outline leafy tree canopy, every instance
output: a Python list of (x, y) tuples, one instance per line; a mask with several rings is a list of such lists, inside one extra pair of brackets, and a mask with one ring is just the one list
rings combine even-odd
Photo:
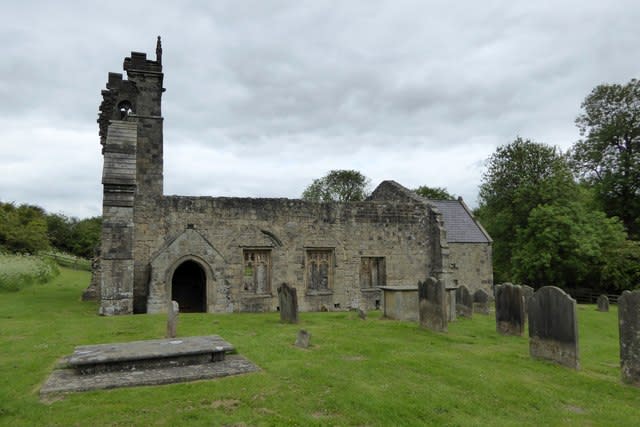
[(428, 199), (435, 200), (454, 200), (457, 198), (448, 192), (446, 188), (442, 187), (431, 187), (423, 185), (414, 190), (417, 194)]
[(572, 175), (565, 158), (558, 150), (553, 147), (518, 137), (514, 142), (498, 148), (487, 161), (487, 169), (482, 178), (479, 201), (480, 205), (477, 213), (482, 223), (494, 240), (493, 254), (494, 260), (494, 273), (496, 281), (511, 281), (511, 261), (517, 230), (527, 226), (530, 213), (536, 206), (566, 199), (573, 193), (575, 186)]
[(594, 186), (601, 207), (609, 216), (617, 216), (622, 220), (630, 235), (637, 239), (640, 235), (640, 80), (633, 79), (625, 85), (615, 84), (598, 86), (587, 96), (582, 104), (583, 111), (576, 119), (576, 124), (583, 138), (576, 143), (571, 151), (572, 165), (577, 175)]
[[(626, 246), (626, 233), (621, 223), (615, 218), (609, 218), (601, 211), (588, 209), (586, 205), (577, 200), (566, 203), (554, 203), (538, 206), (531, 211), (526, 228), (518, 228), (512, 260), (512, 273), (516, 281), (529, 284), (536, 288), (550, 284), (564, 288), (583, 286), (612, 290), (629, 287), (629, 276), (615, 277), (611, 263), (620, 251), (629, 250)], [(633, 255), (630, 251), (630, 256), (640, 256), (640, 251)], [(620, 267), (621, 262), (617, 261), (613, 265)]]
[(16, 207), (13, 203), (0, 203), (0, 247), (11, 252), (26, 253), (35, 253), (53, 248), (82, 257), (90, 258), (99, 244), (101, 232), (101, 217), (96, 217), (85, 219), (70, 218), (59, 214), (48, 214), (41, 207), (24, 204)]
[(367, 177), (355, 170), (331, 170), (328, 174), (321, 178), (314, 180), (304, 191), (302, 195), (303, 200), (315, 202), (330, 202), (335, 201), (339, 202), (356, 201), (361, 201), (368, 197), (370, 181)]
[(24, 205), (16, 206), (11, 203), (0, 203), (0, 246), (12, 252), (23, 253), (36, 253), (40, 251), (48, 249), (50, 246), (47, 234), (47, 227), (44, 210), (36, 206), (28, 205)]
[(480, 190), (480, 206), (477, 212), (483, 224), (494, 240), (494, 274), (496, 281), (514, 281), (538, 287), (549, 285), (564, 287), (587, 287), (605, 290), (624, 289), (636, 286), (640, 271), (637, 261), (640, 257), (640, 247), (629, 241), (621, 221), (614, 217), (610, 218), (594, 203), (594, 190), (586, 185), (580, 185), (573, 180), (567, 158), (552, 147), (518, 138), (513, 143), (499, 148), (489, 159)]

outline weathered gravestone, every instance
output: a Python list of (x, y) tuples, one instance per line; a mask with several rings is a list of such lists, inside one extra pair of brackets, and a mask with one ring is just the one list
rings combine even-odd
[(609, 310), (609, 299), (606, 294), (605, 296), (604, 294), (598, 297), (597, 302), (597, 310), (601, 312), (608, 312)]
[(296, 341), (295, 342), (295, 346), (302, 348), (308, 348), (310, 344), (311, 334), (305, 330), (300, 330), (297, 335)]
[(456, 309), (457, 315), (462, 317), (471, 318), (473, 311), (473, 300), (471, 294), (466, 286), (462, 285), (456, 289)]
[(456, 321), (457, 316), (456, 315), (456, 296), (457, 286), (448, 286), (450, 287), (445, 286), (446, 295), (447, 319), (448, 322), (452, 322)]
[(496, 286), (495, 292), (496, 328), (499, 333), (505, 335), (523, 335), (525, 321), (523, 292), (521, 286), (506, 283)]
[(620, 346), (621, 372), (623, 382), (640, 387), (640, 290), (631, 291), (624, 291), (618, 299), (619, 334)]
[(473, 311), (477, 313), (489, 315), (490, 311), (490, 297), (488, 293), (483, 289), (478, 289), (473, 296)]
[(528, 313), (528, 306), (530, 298), (534, 295), (535, 291), (534, 288), (531, 287), (527, 285), (522, 285), (522, 289), (524, 301), (524, 307), (525, 319), (527, 319)]
[(529, 343), (530, 355), (535, 358), (547, 359), (575, 369), (579, 369), (579, 355), (576, 301), (559, 288), (552, 286), (546, 286), (539, 289), (529, 300), (528, 313)]
[(441, 282), (430, 276), (425, 282), (419, 282), (418, 284), (420, 325), (431, 330), (439, 332), (447, 332), (447, 309), (446, 305), (447, 299), (445, 285)]
[(418, 304), (419, 302), (417, 286), (380, 286), (379, 288), (382, 292), (384, 318), (408, 321), (417, 321), (419, 317), (418, 310), (419, 312)]
[(358, 315), (360, 319), (365, 320), (367, 319), (367, 312), (360, 308), (358, 310)]
[(298, 305), (296, 288), (288, 286), (286, 283), (282, 283), (282, 285), (277, 289), (279, 301), (280, 318), (281, 322), (288, 323), (298, 323)]
[(177, 328), (179, 313), (179, 304), (175, 301), (171, 301), (168, 312), (166, 332), (166, 338), (175, 338), (177, 335)]

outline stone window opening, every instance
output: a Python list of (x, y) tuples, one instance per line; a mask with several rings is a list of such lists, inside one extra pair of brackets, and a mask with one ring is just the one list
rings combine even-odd
[(369, 289), (386, 286), (386, 266), (385, 257), (361, 257), (360, 274), (360, 285), (361, 289)]
[(334, 266), (332, 249), (309, 249), (306, 253), (306, 284), (308, 293), (330, 293), (333, 286), (333, 274)]
[(128, 100), (124, 100), (119, 103), (117, 108), (120, 114), (120, 119), (124, 119), (129, 115), (133, 113), (132, 105)]
[(271, 294), (271, 251), (259, 249), (245, 249), (243, 252), (243, 269), (242, 292), (260, 295)]

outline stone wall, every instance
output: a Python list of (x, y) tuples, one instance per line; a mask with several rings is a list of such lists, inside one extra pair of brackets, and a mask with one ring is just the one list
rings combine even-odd
[[(135, 268), (145, 273), (136, 276), (136, 306), (141, 307), (146, 300), (147, 288), (158, 292), (149, 296), (149, 312), (162, 311), (170, 299), (170, 277), (179, 262), (190, 257), (200, 263), (211, 276), (207, 283), (207, 311), (271, 311), (277, 308), (276, 286), (284, 282), (298, 289), (300, 311), (311, 311), (359, 308), (373, 309), (380, 301), (381, 295), (377, 289), (361, 289), (360, 270), (363, 257), (385, 258), (385, 284), (391, 287), (412, 284), (428, 276), (432, 269), (430, 230), (424, 204), (391, 202), (326, 203), (320, 204), (286, 199), (218, 198), (167, 196), (156, 201), (139, 202), (136, 215)], [(270, 255), (270, 290), (259, 294), (245, 291), (242, 287), (246, 268), (244, 254), (248, 250), (266, 250)], [(310, 289), (308, 255), (313, 249), (330, 253), (329, 282), (326, 289)]]
[(493, 285), (492, 254), (492, 245), (484, 243), (453, 243), (449, 242), (449, 259), (451, 280), (460, 285), (466, 286), (472, 294), (479, 289), (491, 292)]

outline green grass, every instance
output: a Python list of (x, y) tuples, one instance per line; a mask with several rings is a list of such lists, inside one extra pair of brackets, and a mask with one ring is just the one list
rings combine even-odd
[[(554, 364), (530, 359), (527, 338), (497, 336), (493, 316), (476, 316), (471, 320), (460, 320), (450, 325), (448, 335), (422, 330), (412, 323), (382, 320), (376, 311), (364, 322), (351, 312), (323, 313), (300, 313), (300, 325), (280, 325), (278, 314), (180, 314), (179, 335), (219, 334), (262, 369), (259, 373), (191, 383), (69, 394), (62, 399), (41, 403), (37, 392), (60, 357), (71, 353), (75, 345), (159, 338), (165, 333), (164, 315), (97, 317), (97, 304), (78, 301), (81, 291), (89, 282), (89, 273), (64, 269), (61, 275), (47, 284), (0, 296), (0, 425), (20, 426), (43, 425), (113, 425), (306, 425), (603, 425), (620, 426), (637, 424), (640, 390), (620, 383), (616, 309), (601, 314), (591, 305), (579, 306), (581, 370), (577, 372)], [(312, 348), (305, 350), (293, 347), (296, 334), (301, 327), (312, 333)]]
[(14, 254), (5, 254), (0, 252), (0, 292), (12, 291), (16, 291), (35, 284), (41, 284), (46, 282), (60, 273), (55, 262), (43, 257), (38, 256)]

